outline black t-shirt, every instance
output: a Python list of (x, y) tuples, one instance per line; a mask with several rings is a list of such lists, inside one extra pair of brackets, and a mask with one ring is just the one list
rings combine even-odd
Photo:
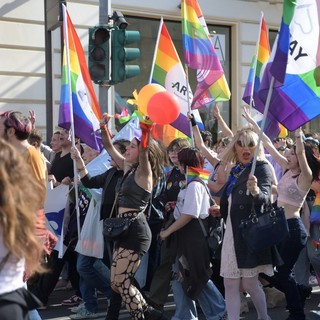
[(72, 160), (70, 152), (62, 157), (61, 156), (61, 152), (60, 152), (58, 153), (57, 153), (54, 159), (50, 170), (50, 174), (54, 175), (56, 180), (60, 182), (66, 177), (74, 178), (74, 175), (73, 160)]

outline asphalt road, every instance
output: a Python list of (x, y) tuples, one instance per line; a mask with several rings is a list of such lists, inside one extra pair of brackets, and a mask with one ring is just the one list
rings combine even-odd
[[(71, 307), (61, 305), (62, 300), (68, 298), (73, 294), (73, 290), (64, 290), (60, 291), (54, 291), (50, 297), (48, 308), (39, 312), (43, 320), (63, 320), (70, 319), (69, 315), (73, 313), (70, 311)], [(317, 307), (320, 302), (320, 287), (314, 287), (311, 295), (311, 299), (307, 300), (306, 301), (305, 311), (307, 320), (320, 320), (320, 308)], [(288, 314), (285, 310), (285, 302), (283, 302), (283, 306), (269, 309), (269, 314), (272, 320), (287, 320)], [(241, 320), (257, 320), (257, 316), (249, 296), (247, 298), (249, 308), (249, 312), (242, 315)], [(106, 311), (106, 299), (99, 295), (99, 308), (98, 312), (99, 316), (95, 319), (103, 320), (105, 319)], [(173, 316), (175, 308), (173, 301), (172, 295), (170, 295), (165, 306), (165, 314), (169, 319)], [(128, 312), (122, 308), (119, 319), (130, 319)], [(199, 313), (199, 320), (205, 319), (204, 315)], [(315, 313), (319, 311), (319, 314)]]

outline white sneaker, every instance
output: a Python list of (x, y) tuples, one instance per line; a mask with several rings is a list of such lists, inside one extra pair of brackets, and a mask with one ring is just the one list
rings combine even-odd
[(77, 306), (71, 308), (70, 311), (74, 313), (78, 313), (80, 310), (85, 309), (85, 303), (83, 302), (81, 303)]
[(87, 310), (88, 309), (83, 308), (77, 313), (69, 316), (70, 319), (92, 319), (100, 317), (101, 316), (97, 313), (94, 313)]

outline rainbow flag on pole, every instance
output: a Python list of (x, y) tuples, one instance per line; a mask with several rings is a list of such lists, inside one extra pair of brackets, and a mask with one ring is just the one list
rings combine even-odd
[[(269, 112), (273, 117), (290, 131), (294, 130), (320, 115), (320, 75), (319, 71), (320, 61), (320, 43), (319, 20), (320, 5), (319, 1), (315, 0), (306, 1), (302, 0), (293, 1), (285, 0), (283, 17), (278, 41), (276, 41), (271, 56), (270, 61), (267, 66), (260, 87), (259, 96), (262, 102), (266, 102), (272, 76), (276, 79), (273, 89), (269, 108)], [(285, 71), (285, 76), (276, 72), (283, 72), (282, 68), (285, 64)], [(258, 110), (262, 112), (264, 107), (262, 103), (262, 106), (258, 106)], [(311, 26), (317, 26), (312, 29)]]
[(97, 131), (99, 128), (99, 120), (101, 117), (101, 113), (100, 109), (91, 80), (86, 61), (85, 55), (80, 41), (67, 10), (63, 4), (64, 17), (63, 26), (65, 35), (64, 40), (61, 88), (59, 118), (58, 125), (68, 130), (72, 127), (70, 122), (74, 122), (74, 134), (78, 137), (85, 143), (96, 150), (100, 150), (100, 140)]
[(226, 101), (230, 99), (231, 94), (220, 62), (210, 38), (206, 23), (197, 0), (182, 0), (182, 6), (181, 10), (182, 16), (182, 36), (184, 51), (185, 62), (191, 69), (197, 69), (197, 80), (198, 84), (194, 96), (191, 108), (195, 109), (203, 107), (216, 101)]
[(203, 180), (206, 183), (208, 183), (211, 172), (210, 171), (199, 168), (191, 167), (192, 166), (187, 166), (186, 178), (187, 184), (196, 178), (199, 178)]
[[(260, 23), (260, 30), (258, 39), (254, 54), (251, 62), (250, 69), (247, 82), (242, 99), (249, 105), (255, 108), (259, 105), (264, 105), (259, 97), (259, 90), (265, 67), (270, 57), (270, 48), (269, 43), (268, 30), (262, 13)], [(269, 113), (265, 124), (264, 131), (269, 137), (272, 140), (277, 137), (280, 130), (280, 124)], [(263, 118), (260, 112), (255, 116)], [(260, 126), (262, 121), (257, 121)]]
[(268, 61), (270, 56), (270, 49), (269, 42), (268, 31), (264, 17), (262, 13), (260, 23), (260, 31), (259, 36), (253, 57), (251, 62), (250, 69), (247, 82), (242, 99), (249, 105), (254, 105), (254, 100), (258, 99), (258, 93), (263, 73), (263, 68)]
[[(159, 84), (166, 88), (169, 92), (173, 93), (179, 99), (181, 110), (179, 117), (173, 122), (170, 125), (182, 132), (186, 136), (191, 137), (191, 131), (190, 122), (187, 115), (189, 111), (188, 96), (189, 94), (189, 100), (191, 105), (193, 95), (189, 85), (187, 82), (185, 73), (177, 52), (166, 26), (161, 18), (158, 37), (155, 52), (150, 78), (150, 82)], [(198, 110), (194, 110), (193, 113), (200, 130), (205, 130)], [(164, 131), (172, 131), (171, 129)]]

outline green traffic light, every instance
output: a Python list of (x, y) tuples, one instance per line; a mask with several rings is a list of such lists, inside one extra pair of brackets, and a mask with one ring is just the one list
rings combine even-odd
[(112, 32), (111, 37), (111, 46), (112, 50), (111, 59), (111, 79), (110, 83), (114, 84), (125, 81), (128, 77), (129, 78), (136, 76), (140, 74), (140, 69), (139, 65), (127, 65), (126, 62), (134, 60), (140, 58), (140, 50), (137, 48), (126, 48), (125, 45), (135, 43), (140, 40), (140, 31), (131, 31), (120, 29), (116, 27)]

